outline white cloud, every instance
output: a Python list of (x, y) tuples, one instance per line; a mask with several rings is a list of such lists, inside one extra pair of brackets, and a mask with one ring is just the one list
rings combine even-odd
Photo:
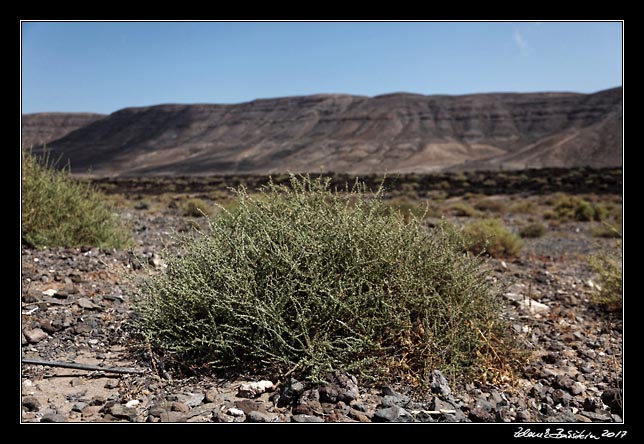
[(525, 56), (527, 55), (529, 46), (526, 40), (522, 34), (517, 30), (515, 30), (513, 34), (513, 39), (519, 50), (522, 55)]

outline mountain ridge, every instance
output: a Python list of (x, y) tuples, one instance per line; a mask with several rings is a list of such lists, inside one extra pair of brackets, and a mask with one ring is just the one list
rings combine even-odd
[(70, 161), (72, 173), (100, 176), (243, 174), (270, 174), (282, 172), (333, 172), (358, 174), (388, 172), (427, 172), (449, 170), (558, 167), (579, 166), (605, 167), (622, 166), (622, 86), (589, 94), (562, 92), (525, 93), (485, 93), (454, 96), (444, 95), (425, 96), (420, 94), (396, 92), (372, 97), (343, 94), (325, 94), (258, 99), (237, 104), (164, 104), (141, 107), (128, 107), (92, 121), (48, 143), (48, 149)]

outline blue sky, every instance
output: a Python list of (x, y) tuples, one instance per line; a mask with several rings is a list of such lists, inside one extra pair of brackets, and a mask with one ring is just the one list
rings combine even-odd
[(587, 93), (622, 85), (622, 22), (194, 22), (23, 22), (21, 26), (22, 48), (22, 113), (53, 111), (110, 113), (125, 107), (172, 103), (237, 103), (263, 98), (324, 93), (342, 93), (370, 96), (401, 91), (423, 94), (460, 94), (492, 92), (570, 91)]

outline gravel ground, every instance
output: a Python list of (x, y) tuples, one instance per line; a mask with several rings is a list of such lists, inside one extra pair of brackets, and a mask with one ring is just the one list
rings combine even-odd
[[(101, 250), (97, 248), (22, 250), (22, 359), (81, 363), (101, 367), (107, 370), (66, 368), (23, 362), (21, 378), (22, 422), (566, 422), (621, 422), (623, 417), (622, 400), (622, 317), (610, 316), (590, 302), (595, 277), (583, 257), (598, 247), (597, 239), (589, 238), (585, 224), (567, 224), (539, 239), (527, 240), (521, 257), (513, 261), (490, 260), (490, 275), (512, 282), (505, 292), (503, 316), (511, 321), (515, 330), (529, 341), (533, 359), (519, 379), (497, 386), (475, 382), (451, 387), (437, 368), (431, 392), (421, 397), (412, 395), (402, 386), (361, 386), (351, 374), (329, 374), (326, 383), (314, 385), (275, 375), (270, 379), (228, 380), (208, 376), (180, 378), (165, 369), (162, 362), (148, 354), (145, 344), (134, 343), (124, 325), (130, 313), (129, 301), (136, 279), (152, 272), (163, 272), (162, 251), (177, 247), (172, 234), (189, 229), (189, 221), (174, 210), (155, 215), (145, 210), (129, 210), (123, 214), (135, 233), (138, 245), (131, 252)], [(114, 367), (130, 369), (141, 373), (112, 373)]]

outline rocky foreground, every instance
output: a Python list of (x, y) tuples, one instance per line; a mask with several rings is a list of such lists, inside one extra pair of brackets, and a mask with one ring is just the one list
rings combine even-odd
[[(592, 272), (584, 261), (570, 252), (587, 252), (589, 244), (585, 233), (572, 223), (560, 229), (569, 232), (564, 246), (558, 237), (546, 237), (527, 242), (522, 257), (512, 262), (490, 261), (490, 279), (507, 278), (513, 283), (505, 292), (504, 316), (512, 322), (514, 329), (531, 343), (533, 361), (518, 378), (494, 385), (474, 382), (452, 387), (438, 368), (434, 372), (431, 390), (423, 396), (413, 395), (402, 385), (363, 386), (350, 374), (329, 375), (326, 383), (312, 384), (279, 375), (233, 380), (206, 377), (174, 378), (170, 366), (129, 335), (126, 322), (131, 313), (129, 302), (137, 278), (163, 270), (162, 249), (173, 248), (173, 232), (189, 229), (187, 220), (177, 214), (153, 215), (143, 210), (131, 210), (125, 214), (137, 236), (138, 246), (130, 252), (101, 250), (97, 248), (22, 250), (22, 359), (78, 363), (103, 367), (107, 370), (81, 370), (29, 363), (22, 364), (22, 422), (575, 422), (622, 422), (622, 321), (596, 307), (588, 301), (595, 285)], [(111, 372), (115, 368), (131, 373)]]

